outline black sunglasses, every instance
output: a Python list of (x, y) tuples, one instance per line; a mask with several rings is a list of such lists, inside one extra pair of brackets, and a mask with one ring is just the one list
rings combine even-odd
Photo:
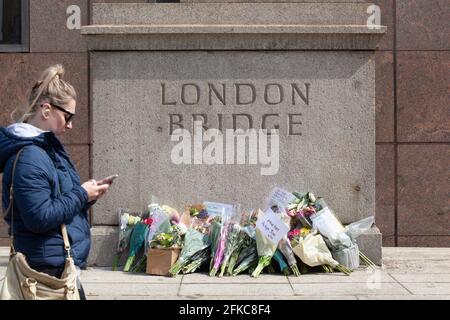
[[(62, 107), (57, 105), (48, 103), (51, 106), (65, 113), (64, 117), (65, 119), (66, 124), (70, 122), (75, 115), (75, 114), (68, 111)], [(41, 107), (43, 106), (42, 104)]]

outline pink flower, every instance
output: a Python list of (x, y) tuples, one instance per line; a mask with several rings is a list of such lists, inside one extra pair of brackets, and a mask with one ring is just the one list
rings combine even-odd
[(287, 211), (287, 214), (291, 217), (295, 217), (296, 215), (296, 211), (294, 210), (289, 210), (291, 211)]
[(288, 238), (291, 239), (300, 234), (300, 230), (299, 229), (295, 229), (291, 231), (288, 234)]

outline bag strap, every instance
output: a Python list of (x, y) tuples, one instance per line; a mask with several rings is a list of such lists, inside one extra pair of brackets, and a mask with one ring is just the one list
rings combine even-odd
[[(12, 174), (11, 181), (9, 199), (9, 205), (4, 214), (5, 218), (10, 211), (11, 213), (11, 224), (10, 247), (11, 251), (10, 254), (13, 255), (16, 253), (14, 246), (14, 189), (14, 180), (17, 163), (19, 158), (25, 147), (18, 152), (13, 164)], [(71, 248), (67, 231), (66, 225), (62, 223), (61, 228), (64, 243), (64, 247), (67, 252), (68, 257), (70, 257), (70, 250)]]
[(10, 254), (13, 255), (16, 253), (14, 246), (14, 193), (14, 179), (17, 163), (20, 156), (24, 149), (25, 148), (21, 148), (18, 152), (14, 161), (13, 165), (9, 195), (9, 205), (5, 212), (5, 217), (7, 216), (10, 211), (11, 215), (11, 222), (10, 241)]
[(62, 223), (61, 228), (64, 243), (64, 247), (67, 252), (67, 256), (70, 258), (71, 257), (70, 250), (71, 248), (67, 231), (66, 225)]

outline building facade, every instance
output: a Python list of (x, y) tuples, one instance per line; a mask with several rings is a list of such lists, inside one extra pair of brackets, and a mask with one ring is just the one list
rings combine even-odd
[[(381, 7), (381, 24), (387, 26), (388, 30), (376, 53), (376, 222), (383, 235), (383, 246), (450, 246), (450, 123), (450, 75), (448, 71), (450, 63), (449, 13), (449, 0), (378, 0), (373, 2)], [(0, 0), (0, 80), (0, 125), (5, 126), (10, 123), (10, 114), (17, 105), (26, 103), (28, 91), (42, 70), (55, 63), (62, 63), (66, 68), (66, 77), (78, 90), (77, 113), (73, 133), (66, 136), (63, 140), (74, 160), (83, 180), (90, 178), (92, 137), (90, 125), (90, 79), (89, 54), (85, 37), (80, 34), (80, 26), (90, 24), (92, 4), (98, 2), (151, 2), (155, 1), (35, 0)], [(8, 245), (7, 226), (0, 221), (0, 245)], [(219, 0), (197, 0), (197, 2), (222, 2)], [(234, 2), (265, 2), (256, 0), (241, 1)], [(316, 1), (297, 1), (291, 2), (312, 2)]]

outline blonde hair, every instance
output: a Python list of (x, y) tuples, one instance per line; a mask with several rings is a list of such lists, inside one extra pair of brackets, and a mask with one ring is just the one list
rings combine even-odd
[(18, 122), (27, 122), (37, 111), (40, 106), (45, 103), (53, 104), (64, 107), (66, 105), (72, 100), (76, 100), (76, 92), (72, 85), (62, 79), (64, 75), (65, 71), (62, 65), (58, 64), (50, 67), (45, 70), (31, 90), (28, 101), (28, 105), (24, 112), (17, 109), (11, 114), (13, 121)]

